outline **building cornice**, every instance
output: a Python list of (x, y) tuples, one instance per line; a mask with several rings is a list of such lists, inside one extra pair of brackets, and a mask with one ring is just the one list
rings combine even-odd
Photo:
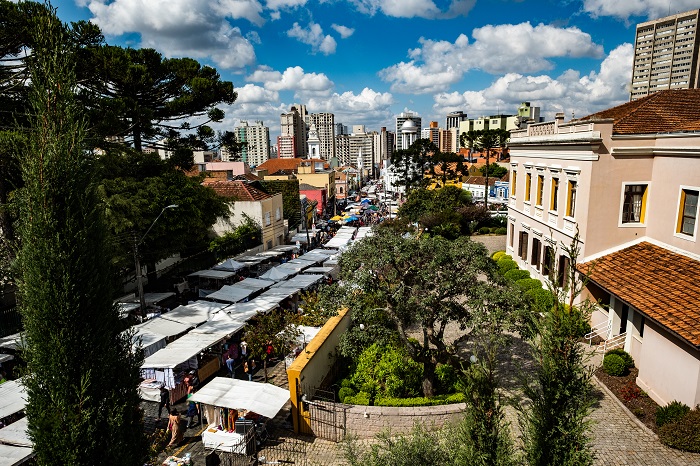
[(700, 156), (700, 147), (667, 147), (645, 146), (640, 147), (613, 147), (611, 153), (613, 156), (617, 155), (622, 156), (627, 155), (634, 156), (638, 155), (655, 156), (682, 156), (686, 157), (691, 156)]

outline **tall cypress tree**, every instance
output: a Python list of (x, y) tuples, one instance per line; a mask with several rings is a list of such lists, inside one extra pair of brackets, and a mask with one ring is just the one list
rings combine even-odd
[(32, 111), (28, 150), (22, 154), (22, 173), (25, 185), (20, 196), (20, 234), (22, 245), (19, 256), (21, 303), (26, 339), (25, 357), (27, 366), (23, 381), (28, 393), (27, 417), (38, 463), (44, 465), (143, 465), (145, 446), (137, 391), (140, 357), (131, 353), (129, 337), (121, 336), (117, 310), (111, 302), (110, 275), (103, 212), (96, 193), (93, 155), (84, 148), (85, 126), (75, 100), (76, 81), (73, 66), (70, 62), (68, 31), (50, 8), (34, 17), (34, 46), (30, 60)]

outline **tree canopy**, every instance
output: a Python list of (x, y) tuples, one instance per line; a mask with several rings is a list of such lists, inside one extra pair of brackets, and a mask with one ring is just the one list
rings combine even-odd
[[(435, 371), (438, 362), (460, 368), (463, 361), (457, 349), (460, 343), (469, 339), (473, 328), (480, 325), (481, 320), (495, 316), (492, 309), (509, 309), (512, 313), (498, 312), (498, 316), (515, 315), (520, 303), (519, 293), (510, 288), (497, 274), (494, 263), (483, 246), (464, 237), (449, 241), (439, 236), (409, 237), (399, 236), (389, 229), (378, 229), (375, 234), (354, 245), (340, 260), (341, 278), (346, 288), (349, 303), (361, 296), (361, 301), (373, 302), (376, 310), (386, 316), (386, 320), (395, 328), (399, 339), (413, 359), (423, 365), (423, 396), (434, 395)], [(448, 325), (457, 325), (465, 332), (458, 338), (450, 342), (444, 334)], [(365, 329), (375, 322), (364, 322)]]

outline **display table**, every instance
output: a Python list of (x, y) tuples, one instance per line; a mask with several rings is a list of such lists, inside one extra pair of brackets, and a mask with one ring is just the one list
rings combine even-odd
[(188, 466), (192, 465), (191, 459), (187, 458), (181, 458), (174, 456), (170, 456), (162, 463), (163, 465), (164, 466)]
[[(144, 381), (139, 385), (138, 390), (139, 395), (142, 400), (157, 402), (160, 402), (160, 390), (161, 382), (149, 379)], [(171, 405), (186, 397), (187, 393), (187, 386), (183, 381), (171, 389), (168, 389)]]
[(217, 429), (215, 425), (211, 424), (202, 434), (202, 440), (204, 447), (220, 451), (243, 454), (247, 453), (246, 452), (245, 436), (234, 432), (228, 432)]

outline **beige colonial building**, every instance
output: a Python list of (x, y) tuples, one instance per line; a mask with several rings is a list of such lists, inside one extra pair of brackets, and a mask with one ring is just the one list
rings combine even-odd
[(579, 270), (592, 273), (585, 294), (600, 303), (592, 317), (593, 329), (605, 339), (607, 346), (622, 346), (632, 355), (639, 370), (637, 382), (654, 400), (663, 405), (676, 399), (692, 407), (700, 403), (700, 267), (700, 241), (698, 237), (698, 196), (700, 189), (700, 90), (660, 91), (647, 97), (577, 120), (565, 122), (562, 114), (553, 122), (534, 124), (511, 133), (511, 187), (507, 249), (522, 268), (546, 282), (555, 269), (563, 269), (570, 261), (561, 248), (570, 244), (577, 230), (580, 234)]
[(231, 216), (224, 218), (219, 218), (213, 227), (214, 232), (219, 236), (223, 236), (245, 221), (245, 216), (249, 217), (259, 224), (262, 229), (262, 244), (265, 251), (279, 245), (285, 244), (284, 240), (285, 230), (283, 216), (283, 198), (281, 193), (271, 195), (260, 190), (243, 181), (214, 181), (206, 184), (215, 190), (219, 195), (232, 201), (233, 205)]

